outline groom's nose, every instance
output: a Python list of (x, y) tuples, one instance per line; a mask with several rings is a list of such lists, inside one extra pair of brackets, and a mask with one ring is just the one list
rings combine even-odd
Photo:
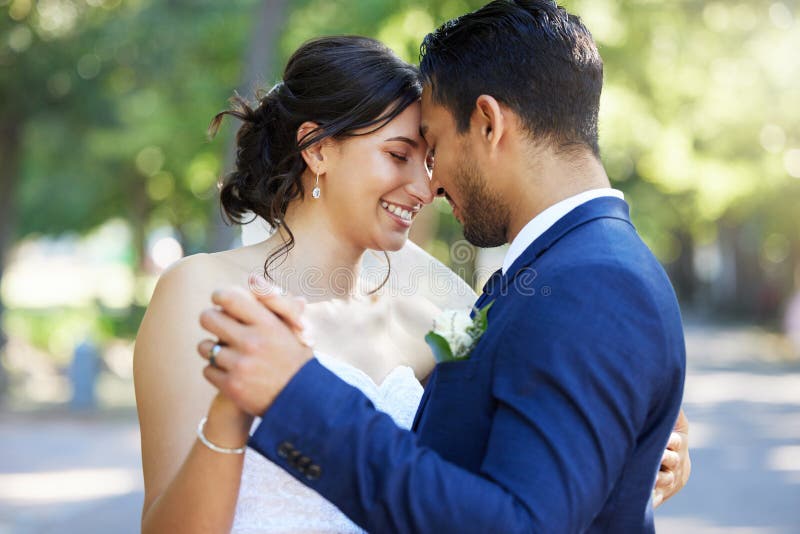
[(438, 197), (444, 196), (445, 192), (445, 189), (438, 180), (436, 176), (437, 176), (435, 170), (431, 176), (429, 184), (428, 184), (431, 192), (431, 196)]

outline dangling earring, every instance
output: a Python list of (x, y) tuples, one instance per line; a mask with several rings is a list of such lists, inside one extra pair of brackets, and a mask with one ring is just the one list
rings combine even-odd
[(319, 171), (317, 171), (315, 182), (315, 185), (312, 191), (312, 196), (315, 200), (316, 199), (320, 198), (321, 192), (320, 188), (319, 187)]

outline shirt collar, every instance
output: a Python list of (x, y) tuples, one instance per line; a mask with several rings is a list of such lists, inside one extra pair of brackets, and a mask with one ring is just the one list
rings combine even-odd
[(586, 191), (560, 201), (541, 212), (525, 225), (511, 243), (503, 261), (502, 272), (504, 276), (508, 270), (517, 258), (538, 238), (563, 217), (579, 206), (591, 200), (602, 197), (614, 197), (624, 200), (624, 195), (621, 191), (610, 188), (600, 188)]

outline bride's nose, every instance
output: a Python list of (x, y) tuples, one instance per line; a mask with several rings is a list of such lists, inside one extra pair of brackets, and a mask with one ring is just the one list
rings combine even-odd
[(406, 187), (406, 191), (424, 205), (430, 204), (433, 200), (434, 196), (431, 189), (430, 182), (430, 175), (427, 169), (422, 165), (419, 170), (413, 174), (412, 178)]

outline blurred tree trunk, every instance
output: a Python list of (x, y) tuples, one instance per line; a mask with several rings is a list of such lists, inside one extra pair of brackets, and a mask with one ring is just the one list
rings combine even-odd
[[(261, 4), (253, 27), (249, 45), (245, 56), (242, 83), (237, 91), (247, 99), (258, 86), (259, 83), (273, 76), (276, 71), (277, 49), (282, 26), (286, 16), (288, 0), (264, 0)], [(229, 249), (239, 233), (239, 227), (227, 225), (222, 219), (217, 195), (212, 203), (211, 227), (208, 238), (208, 252), (212, 252)], [(224, 174), (235, 164), (235, 134), (230, 135), (223, 165)]]
[(753, 316), (759, 313), (758, 305), (760, 300), (760, 291), (763, 286), (763, 276), (759, 262), (759, 237), (760, 233), (756, 223), (752, 221), (747, 221), (737, 226), (735, 248), (736, 276), (735, 313), (739, 316)]
[[(147, 226), (153, 206), (145, 188), (145, 179), (140, 175), (129, 180), (128, 203), (127, 207), (132, 229), (132, 246), (135, 253), (135, 257), (133, 267), (137, 273), (143, 272), (148, 266), (147, 259), (148, 253), (146, 241), (147, 237)], [(136, 173), (136, 171), (131, 170), (130, 172)]]
[[(0, 288), (7, 259), (15, 232), (16, 204), (16, 192), (20, 180), (19, 174), (22, 128), (21, 122), (11, 116), (7, 121), (0, 123)], [(5, 308), (0, 292), (0, 403), (6, 395), (8, 386), (8, 377), (5, 365), (5, 349), (7, 342), (7, 337), (3, 328), (3, 319)]]
[(687, 231), (683, 230), (676, 231), (676, 238), (680, 244), (680, 254), (677, 260), (671, 265), (672, 277), (675, 286), (683, 303), (688, 304), (695, 304), (696, 291), (697, 287), (697, 279), (694, 266), (695, 259), (694, 250), (694, 240), (691, 234)]

